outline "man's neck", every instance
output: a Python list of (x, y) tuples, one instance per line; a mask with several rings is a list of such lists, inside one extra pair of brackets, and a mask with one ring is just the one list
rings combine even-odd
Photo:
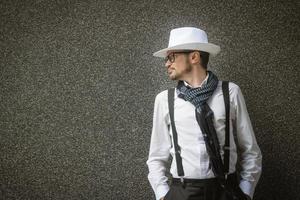
[(185, 83), (186, 82), (194, 88), (195, 87), (199, 87), (205, 79), (207, 75), (207, 70), (201, 70), (197, 71), (192, 74), (184, 79)]

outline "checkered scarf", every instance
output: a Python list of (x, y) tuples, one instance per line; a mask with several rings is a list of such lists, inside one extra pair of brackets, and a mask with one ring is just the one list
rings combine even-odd
[(194, 88), (190, 88), (189, 86), (185, 86), (183, 81), (179, 81), (177, 87), (178, 97), (182, 98), (186, 101), (191, 102), (196, 108), (195, 110), (196, 114), (196, 118), (199, 125), (201, 129), (206, 146), (207, 152), (210, 158), (210, 166), (217, 177), (223, 177), (224, 173), (224, 169), (220, 153), (220, 149), (219, 142), (215, 129), (213, 125), (213, 112), (210, 108), (206, 102), (212, 95), (218, 84), (218, 79), (216, 75), (212, 72), (208, 71), (209, 75), (208, 79), (206, 84), (205, 84), (200, 87)]
[(181, 80), (179, 81), (176, 89), (177, 91), (178, 97), (190, 102), (196, 107), (197, 112), (201, 113), (202, 108), (201, 108), (212, 95), (218, 84), (218, 78), (212, 71), (208, 70), (207, 71), (209, 74), (209, 76), (206, 84), (205, 84), (200, 87), (194, 88), (190, 88), (189, 86), (185, 86), (184, 82)]

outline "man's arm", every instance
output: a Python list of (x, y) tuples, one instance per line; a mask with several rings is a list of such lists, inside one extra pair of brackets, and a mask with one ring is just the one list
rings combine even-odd
[(154, 192), (157, 200), (163, 198), (168, 191), (169, 187), (167, 183), (168, 178), (165, 176), (166, 166), (170, 153), (171, 143), (170, 137), (168, 133), (168, 128), (167, 121), (168, 113), (166, 109), (169, 109), (165, 104), (166, 99), (164, 99), (163, 92), (156, 96), (154, 105), (153, 122), (152, 132), (150, 146), (149, 154), (147, 162), (148, 167), (149, 171), (148, 178)]
[(245, 100), (240, 88), (236, 85), (234, 98), (234, 104), (236, 115), (235, 122), (234, 124), (236, 128), (237, 138), (238, 142), (237, 146), (241, 154), (240, 163), (242, 168), (241, 171), (241, 175), (242, 179), (240, 183), (240, 187), (244, 193), (248, 195), (253, 198), (254, 191), (261, 174), (262, 162), (262, 157), (260, 149), (257, 144), (253, 129), (248, 112), (246, 106)]

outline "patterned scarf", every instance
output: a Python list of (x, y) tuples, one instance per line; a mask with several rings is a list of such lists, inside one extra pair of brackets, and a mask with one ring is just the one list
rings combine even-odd
[(178, 97), (190, 102), (196, 107), (197, 111), (197, 112), (201, 112), (202, 109), (207, 100), (211, 97), (218, 84), (218, 78), (212, 71), (208, 70), (207, 71), (209, 74), (209, 76), (206, 84), (205, 84), (200, 87), (195, 88), (191, 88), (187, 86), (185, 86), (184, 82), (180, 80), (178, 83), (177, 87), (177, 91)]
[(196, 118), (202, 132), (206, 147), (208, 153), (210, 158), (210, 166), (217, 177), (223, 177), (224, 173), (224, 169), (220, 152), (220, 147), (218, 138), (215, 129), (213, 125), (213, 112), (210, 108), (206, 102), (212, 95), (218, 84), (218, 79), (216, 75), (212, 72), (208, 71), (209, 75), (208, 79), (206, 84), (205, 84), (200, 87), (195, 88), (191, 88), (185, 85), (183, 81), (179, 81), (176, 90), (177, 88), (178, 97), (190, 102), (196, 107), (195, 112)]

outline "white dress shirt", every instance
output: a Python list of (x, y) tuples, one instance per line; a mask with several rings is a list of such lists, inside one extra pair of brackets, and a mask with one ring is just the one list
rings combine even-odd
[[(241, 153), (239, 161), (242, 166), (240, 188), (252, 198), (254, 190), (261, 173), (261, 165), (262, 157), (261, 152), (257, 144), (243, 95), (240, 88), (236, 83), (229, 82), (230, 108), (230, 162), (229, 173), (234, 173), (237, 160), (237, 149)], [(201, 130), (196, 120), (195, 113), (195, 108), (193, 104), (178, 97), (175, 91), (174, 98), (174, 119), (178, 137), (178, 143), (181, 149), (182, 162), (184, 173), (184, 178), (202, 179), (214, 177), (214, 173), (209, 167), (209, 158), (203, 138)], [(174, 158), (174, 146), (172, 136), (172, 128), (170, 125), (170, 119), (168, 107), (168, 100), (167, 89), (156, 95), (154, 106), (153, 123), (149, 154), (147, 162), (149, 171), (148, 178), (153, 189), (157, 200), (165, 196), (169, 189), (167, 182), (168, 179), (165, 174), (166, 168), (166, 164), (170, 154)], [(225, 107), (222, 89), (222, 81), (219, 81), (216, 89), (213, 94), (207, 101), (208, 104), (214, 113), (214, 118), (213, 120), (215, 128), (221, 147), (221, 151), (222, 159), (224, 153), (223, 148), (225, 141)], [(178, 178), (176, 161), (173, 158), (170, 171), (173, 177)], [(199, 87), (207, 81), (209, 73), (206, 77)], [(235, 144), (234, 135), (238, 143), (238, 149)]]

